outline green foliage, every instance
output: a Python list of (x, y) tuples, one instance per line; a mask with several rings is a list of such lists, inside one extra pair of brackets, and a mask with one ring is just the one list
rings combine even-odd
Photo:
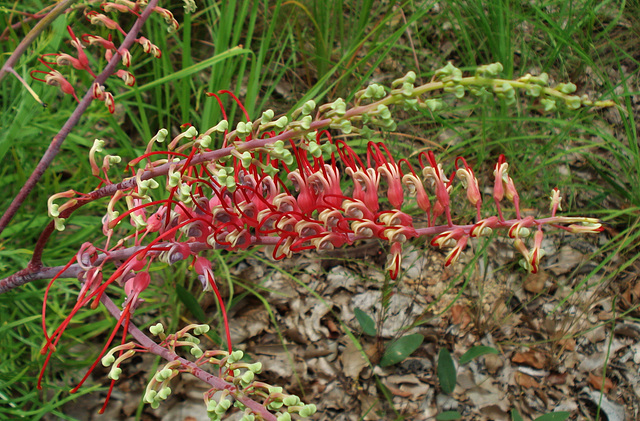
[(480, 346), (475, 346), (471, 348), (462, 355), (459, 360), (459, 364), (463, 365), (469, 362), (474, 359), (487, 354), (499, 354), (498, 350), (492, 347), (479, 345)]
[(359, 308), (355, 308), (354, 313), (358, 322), (362, 328), (365, 334), (371, 336), (376, 336), (376, 331), (375, 322), (369, 315)]
[(402, 361), (418, 349), (424, 340), (424, 336), (419, 334), (413, 334), (409, 335), (403, 336), (392, 342), (388, 346), (385, 350), (380, 362), (380, 366), (385, 367), (396, 364)]
[(445, 348), (441, 348), (438, 355), (437, 374), (442, 391), (447, 394), (451, 394), (455, 390), (457, 374), (454, 361), (449, 351)]

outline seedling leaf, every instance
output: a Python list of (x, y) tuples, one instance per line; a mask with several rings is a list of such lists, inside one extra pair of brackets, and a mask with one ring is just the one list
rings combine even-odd
[(438, 357), (437, 373), (441, 388), (447, 394), (451, 394), (455, 388), (456, 382), (456, 370), (454, 362), (449, 352), (446, 348), (441, 348)]
[(555, 412), (543, 415), (535, 419), (534, 421), (563, 421), (567, 420), (570, 416), (570, 412), (562, 411), (558, 411), (560, 412)]
[(393, 365), (402, 361), (414, 352), (422, 343), (424, 339), (424, 336), (420, 334), (413, 334), (411, 335), (403, 336), (389, 346), (385, 351), (381, 359), (380, 364), (381, 367), (385, 367)]
[(459, 360), (459, 364), (462, 365), (467, 363), (474, 359), (486, 354), (499, 354), (499, 351), (492, 347), (486, 346), (474, 346), (462, 355)]
[(459, 412), (455, 411), (446, 411), (436, 415), (436, 420), (440, 421), (457, 420), (462, 418), (462, 416)]
[(372, 336), (376, 336), (376, 329), (374, 320), (365, 312), (359, 308), (355, 308), (354, 311), (356, 318), (363, 330), (366, 335)]

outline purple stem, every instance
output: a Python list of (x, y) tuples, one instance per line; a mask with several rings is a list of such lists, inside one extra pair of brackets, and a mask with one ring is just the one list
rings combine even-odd
[[(54, 137), (50, 145), (31, 175), (0, 219), (0, 234), (6, 228), (30, 193), (47, 169), (59, 151), (63, 142), (71, 131), (76, 125), (93, 100), (93, 96), (92, 89), (88, 89), (85, 95), (64, 125)], [(129, 49), (134, 43), (138, 33), (158, 2), (158, 0), (150, 0), (144, 11), (136, 21), (120, 46), (119, 50), (125, 49)], [(114, 73), (122, 57), (119, 52), (116, 52), (108, 64), (93, 82), (100, 85), (104, 84), (108, 77)]]

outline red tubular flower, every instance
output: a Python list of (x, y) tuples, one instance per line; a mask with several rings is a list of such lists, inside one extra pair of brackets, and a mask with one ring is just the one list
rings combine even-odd
[[(467, 197), (471, 204), (477, 208), (477, 219), (481, 220), (481, 213), (482, 197), (479, 188), (478, 181), (471, 168), (463, 157), (458, 157), (455, 162), (456, 170), (456, 176), (460, 179), (462, 184), (467, 190)], [(458, 161), (462, 161), (464, 167), (462, 168), (458, 166)]]
[[(395, 161), (384, 144), (380, 143), (369, 142), (368, 147), (368, 154), (373, 157), (376, 163), (378, 173), (385, 177), (388, 185), (387, 196), (392, 207), (396, 209), (400, 209), (404, 200), (404, 196), (401, 179), (401, 172)], [(384, 149), (385, 153), (380, 150), (381, 146)]]
[(378, 198), (379, 174), (372, 168), (367, 168), (366, 171), (362, 169), (355, 171), (348, 167), (346, 170), (347, 174), (351, 176), (354, 183), (353, 198), (364, 202), (371, 212), (376, 213), (379, 208)]
[(127, 86), (133, 86), (135, 83), (135, 78), (133, 74), (123, 69), (121, 69), (116, 72), (116, 76), (117, 76), (122, 79)]
[(71, 45), (75, 47), (77, 52), (78, 59), (77, 60), (77, 65), (80, 67), (76, 67), (76, 63), (72, 65), (79, 70), (86, 70), (91, 76), (95, 78), (97, 77), (91, 69), (89, 63), (89, 61), (84, 51), (84, 47), (85, 48), (75, 35), (70, 26), (66, 26), (71, 37)]
[[(64, 77), (61, 73), (51, 68), (46, 62), (41, 59), (38, 60), (50, 70), (49, 72), (38, 70), (32, 70), (30, 74), (33, 79), (44, 82), (49, 85), (54, 86), (58, 86), (63, 93), (72, 95), (77, 102), (80, 102), (77, 96), (73, 87)], [(41, 73), (45, 74), (44, 79), (39, 78), (34, 76), (35, 73)]]
[(107, 17), (106, 15), (98, 13), (95, 11), (88, 11), (85, 15), (90, 22), (95, 25), (102, 25), (112, 30), (117, 30), (121, 33), (126, 36), (126, 32), (113, 20)]
[(431, 227), (431, 203), (422, 183), (416, 174), (410, 173), (412, 174), (405, 174), (402, 179), (402, 183), (408, 188), (410, 195), (415, 196), (418, 206), (426, 213), (427, 217), (427, 225)]
[(334, 209), (339, 208), (341, 205), (343, 196), (340, 186), (340, 174), (337, 168), (325, 163), (321, 171), (317, 171), (308, 176), (308, 182), (313, 188), (318, 200), (318, 210), (322, 210), (326, 207)]
[(146, 38), (145, 37), (141, 37), (135, 40), (143, 47), (144, 52), (152, 55), (156, 58), (160, 58), (162, 54), (160, 49)]
[[(450, 185), (445, 184), (450, 182), (445, 175), (442, 169), (442, 166), (436, 162), (435, 157), (432, 151), (428, 151), (426, 155), (429, 165), (427, 166), (423, 166), (423, 176), (433, 185), (437, 201), (434, 210), (434, 214), (432, 222), (435, 223), (435, 219), (442, 213), (446, 213), (447, 219), (449, 226), (453, 225), (450, 209), (450, 199), (449, 195)], [(420, 153), (420, 158), (421, 162), (423, 153)]]
[(294, 185), (298, 193), (296, 201), (301, 211), (305, 214), (311, 214), (317, 207), (317, 198), (313, 190), (309, 185), (306, 178), (302, 176), (299, 170), (294, 170), (289, 173), (287, 177)]
[(388, 262), (386, 268), (389, 272), (390, 277), (393, 281), (396, 279), (400, 270), (402, 259), (402, 244), (399, 242), (393, 242), (391, 246)]

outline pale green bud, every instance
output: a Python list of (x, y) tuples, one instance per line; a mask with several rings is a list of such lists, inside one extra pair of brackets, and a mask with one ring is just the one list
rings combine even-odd
[(342, 98), (338, 98), (337, 100), (332, 103), (331, 108), (337, 115), (341, 115), (345, 114), (346, 110), (346, 104), (345, 102)]
[(146, 403), (151, 403), (155, 401), (155, 398), (157, 394), (157, 391), (152, 389), (151, 389), (145, 393), (143, 400)]
[(105, 355), (101, 360), (102, 365), (106, 367), (109, 366), (115, 362), (115, 359), (112, 354), (107, 354), (109, 355)]
[(561, 83), (556, 86), (555, 89), (561, 92), (566, 94), (570, 94), (575, 92), (577, 88), (575, 84), (574, 84), (570, 82), (568, 83)]
[(268, 393), (271, 394), (278, 394), (283, 392), (283, 388), (278, 386), (272, 386), (268, 387)]
[(165, 128), (161, 128), (157, 133), (155, 137), (156, 137), (156, 142), (160, 143), (164, 142), (166, 138), (168, 135), (168, 130)]
[(308, 116), (304, 116), (300, 121), (299, 119), (300, 126), (303, 130), (307, 130), (309, 129), (312, 122), (313, 121), (311, 116), (310, 115), (306, 115)]
[(122, 373), (122, 369), (116, 366), (113, 366), (108, 375), (108, 378), (112, 380), (118, 380), (121, 373)]
[(241, 154), (241, 158), (242, 166), (246, 169), (248, 169), (251, 165), (253, 160), (253, 156), (251, 152), (247, 151), (245, 151), (245, 152)]
[(194, 334), (197, 335), (201, 335), (206, 333), (210, 330), (210, 326), (206, 324), (203, 324), (199, 325), (194, 328)]
[(260, 362), (255, 362), (257, 363), (250, 364), (248, 367), (248, 369), (252, 372), (257, 374), (261, 372), (262, 368), (262, 363)]
[(166, 400), (171, 393), (171, 388), (167, 386), (168, 387), (163, 387), (157, 394), (158, 399), (162, 400)]
[(237, 351), (233, 351), (229, 356), (228, 360), (229, 364), (232, 364), (241, 360), (244, 356), (244, 355), (243, 351), (239, 350), (235, 350)]
[(300, 398), (298, 396), (294, 395), (290, 395), (286, 397), (283, 400), (284, 405), (288, 406), (296, 406), (300, 404), (301, 402)]
[(251, 133), (252, 129), (252, 123), (250, 122), (238, 122), (237, 126), (236, 127), (236, 131), (239, 136), (247, 136)]
[(425, 105), (433, 112), (437, 111), (443, 108), (444, 106), (444, 102), (438, 99), (429, 99), (425, 101)]
[(277, 410), (281, 408), (284, 405), (282, 401), (271, 401), (267, 406), (268, 409), (273, 410)]
[(277, 420), (278, 421), (291, 421), (292, 419), (290, 413), (286, 412), (278, 415)]
[(316, 102), (312, 100), (308, 100), (302, 107), (301, 112), (303, 116), (307, 116), (312, 113), (315, 108), (316, 108)]
[(65, 230), (65, 226), (64, 223), (65, 219), (63, 218), (54, 218), (55, 229), (58, 231), (63, 231)]
[(203, 355), (203, 351), (197, 346), (195, 346), (191, 348), (190, 353), (197, 358), (201, 357)]
[(288, 118), (285, 116), (283, 116), (276, 120), (275, 125), (278, 129), (282, 130), (283, 129), (287, 126), (288, 122)]
[(319, 158), (322, 154), (322, 150), (321, 150), (319, 145), (315, 142), (310, 142), (308, 146), (308, 150), (310, 154), (316, 158)]
[(152, 334), (152, 335), (157, 336), (162, 333), (164, 333), (164, 328), (162, 324), (163, 323), (158, 323), (154, 325), (149, 327), (149, 329)]
[(541, 93), (543, 88), (540, 85), (536, 84), (528, 84), (526, 89), (526, 93), (531, 96), (536, 97), (540, 96)]
[(245, 385), (247, 385), (251, 383), (254, 379), (255, 374), (251, 371), (246, 371), (241, 377), (241, 382)]
[(571, 96), (565, 100), (566, 106), (570, 109), (574, 110), (580, 108), (582, 101), (580, 97), (576, 96)]
[(266, 124), (272, 121), (273, 118), (275, 114), (273, 110), (272, 109), (268, 109), (262, 113), (261, 120), (261, 124)]
[(228, 130), (229, 125), (227, 120), (221, 120), (217, 125), (212, 128), (213, 130), (219, 133), (223, 133), (227, 130)]
[(208, 148), (211, 143), (212, 138), (208, 135), (205, 135), (198, 139), (197, 143), (203, 148)]
[(190, 126), (184, 133), (185, 137), (192, 138), (193, 138), (198, 135), (198, 131), (197, 130), (194, 126)]
[(120, 163), (122, 159), (121, 158), (120, 156), (114, 155), (107, 155), (106, 157), (109, 164), (111, 165)]
[(556, 109), (556, 104), (555, 100), (544, 98), (540, 100), (541, 103), (544, 107), (544, 111), (548, 112)]
[(316, 406), (313, 404), (309, 404), (305, 406), (299, 411), (299, 415), (303, 417), (307, 417), (313, 415), (317, 410)]

